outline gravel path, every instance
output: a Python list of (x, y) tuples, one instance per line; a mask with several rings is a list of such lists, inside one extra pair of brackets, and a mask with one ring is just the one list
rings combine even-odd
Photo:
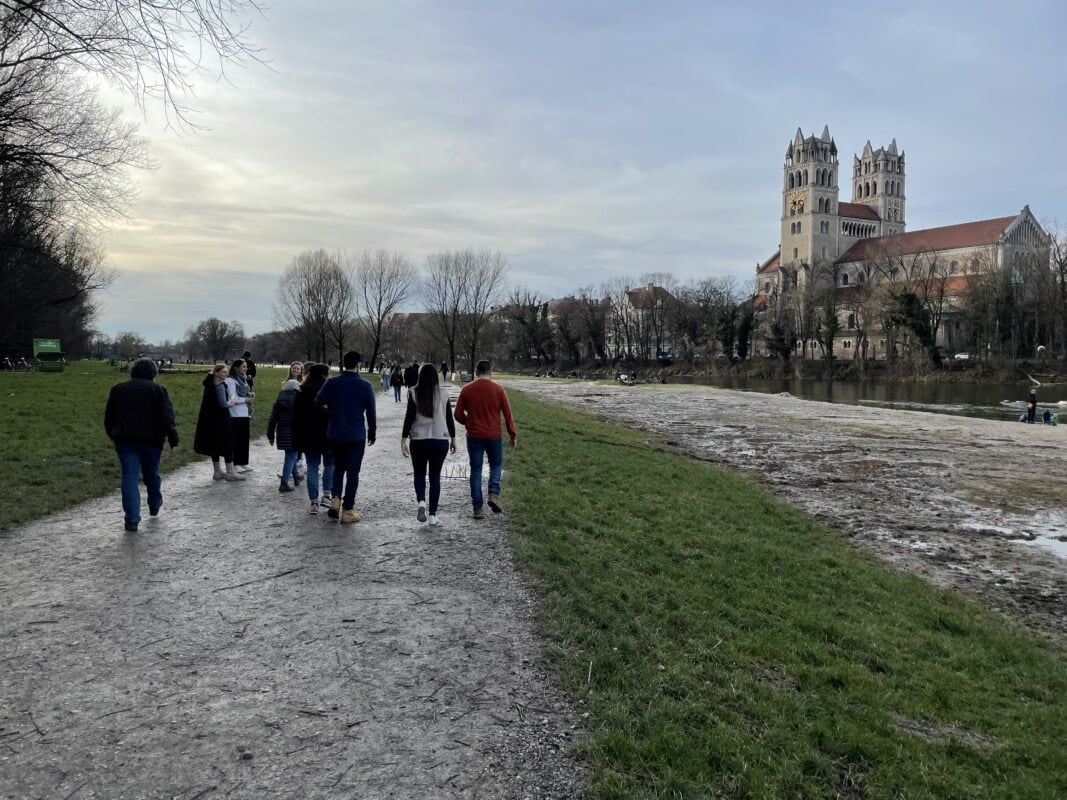
[(1067, 648), (1067, 428), (983, 420), (919, 412), (870, 408), (700, 386), (628, 386), (558, 381), (514, 381), (510, 387), (653, 433), (657, 441), (696, 457), (751, 473), (778, 495), (892, 564), (942, 586), (960, 590)]
[(118, 494), (82, 505), (1, 536), (0, 599), (5, 607), (0, 629), (0, 797), (21, 798), (558, 798), (579, 796), (582, 776), (570, 753), (576, 718), (547, 677), (531, 626), (535, 598), (512, 570), (506, 514), (481, 521), (471, 520), (464, 444), (446, 463), (440, 529), (417, 524), (410, 466), (398, 449), (403, 406), (379, 394), (379, 441), (367, 451), (357, 503), (364, 521), (345, 527), (308, 513), (307, 492), (277, 493), (281, 454), (261, 440), (252, 447), (253, 478), (242, 484), (213, 483), (207, 462), (164, 476), (164, 511), (135, 534), (124, 533)]

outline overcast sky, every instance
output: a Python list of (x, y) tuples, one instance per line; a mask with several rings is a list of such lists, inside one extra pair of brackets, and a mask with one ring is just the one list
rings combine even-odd
[(301, 250), (383, 248), (405, 253), (420, 266), (431, 251), (462, 247), (491, 248), (507, 255), (511, 281), (553, 297), (618, 277), (665, 270), (682, 279), (729, 275), (750, 283), (755, 265), (778, 247), (782, 165), (786, 146), (799, 125), (807, 135), (829, 125), (844, 164), (870, 140), (876, 148), (895, 139), (907, 156), (907, 226), (911, 230), (1012, 214), (1028, 203), (1038, 218), (1067, 220), (1067, 50), (1067, 5), (1060, 0), (862, 4), (660, 2), (529, 2), (276, 0), (250, 32), (268, 64), (230, 70), (230, 82), (207, 80), (197, 85), (198, 133), (167, 130), (151, 107), (143, 124), (158, 169), (134, 176), (141, 189), (126, 221), (113, 223), (104, 240), (109, 262), (121, 275), (102, 299), (98, 328), (109, 334), (133, 329), (153, 341), (180, 337), (186, 328), (209, 315), (240, 320), (249, 335), (272, 329), (272, 298), (283, 269)]

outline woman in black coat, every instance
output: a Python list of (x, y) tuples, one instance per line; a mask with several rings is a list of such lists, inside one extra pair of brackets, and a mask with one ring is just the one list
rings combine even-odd
[[(329, 366), (316, 363), (307, 368), (307, 376), (296, 395), (293, 406), (292, 419), (293, 444), (297, 450), (304, 453), (307, 464), (306, 484), (310, 503), (310, 513), (317, 514), (320, 506), (329, 506), (334, 468), (333, 454), (326, 435), (329, 417), (327, 411), (314, 405), (316, 395), (328, 378)], [(320, 497), (319, 472), (320, 462), (322, 466), (322, 493)]]
[[(217, 364), (203, 382), (203, 393), (196, 428), (194, 442), (194, 452), (212, 457), (215, 480), (240, 481), (246, 479), (234, 471), (232, 462), (233, 452), (233, 433), (229, 407), (233, 402), (228, 400), (224, 381), (228, 376), (228, 367), (224, 364)], [(220, 464), (220, 458), (227, 464), (224, 471)]]

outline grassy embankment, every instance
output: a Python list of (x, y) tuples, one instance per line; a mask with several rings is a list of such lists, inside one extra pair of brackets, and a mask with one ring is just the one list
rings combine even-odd
[[(103, 362), (74, 362), (62, 373), (0, 372), (0, 462), (3, 478), (0, 482), (0, 531), (84, 501), (119, 489), (119, 468), (116, 455), (103, 429), (103, 412), (111, 385), (129, 378)], [(161, 466), (165, 472), (204, 458), (192, 452), (195, 425), (201, 397), (203, 374), (162, 374), (157, 380), (167, 387), (175, 407), (181, 446), (173, 451), (165, 446)], [(285, 376), (285, 370), (260, 368), (256, 385), (262, 389), (257, 413), (253, 418), (253, 436), (264, 434), (270, 407)]]
[(564, 687), (589, 713), (590, 736), (580, 748), (591, 764), (593, 791), (600, 798), (1067, 798), (1067, 668), (1063, 654), (964, 599), (887, 569), (802, 514), (776, 501), (752, 481), (649, 445), (645, 435), (515, 395), (513, 402), (521, 425), (520, 446), (509, 458), (508, 492), (517, 561), (543, 588), (543, 635)]

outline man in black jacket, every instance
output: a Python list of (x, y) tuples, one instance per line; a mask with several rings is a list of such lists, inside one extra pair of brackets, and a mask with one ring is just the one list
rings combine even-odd
[(404, 371), (403, 375), (404, 381), (404, 386), (409, 389), (414, 387), (418, 382), (419, 366), (417, 362), (412, 362)]
[(254, 387), (254, 382), (257, 372), (257, 368), (255, 363), (252, 359), (250, 351), (245, 351), (242, 357), (247, 365), (246, 379), (247, 379), (250, 389)]
[(137, 531), (140, 520), (140, 498), (138, 475), (142, 477), (147, 490), (150, 515), (157, 516), (162, 505), (161, 480), (159, 469), (163, 441), (168, 440), (172, 449), (179, 444), (173, 407), (167, 389), (154, 381), (157, 371), (155, 363), (149, 358), (140, 358), (131, 365), (130, 380), (112, 387), (105, 410), (105, 431), (113, 441), (121, 466), (121, 491), (126, 531)]

